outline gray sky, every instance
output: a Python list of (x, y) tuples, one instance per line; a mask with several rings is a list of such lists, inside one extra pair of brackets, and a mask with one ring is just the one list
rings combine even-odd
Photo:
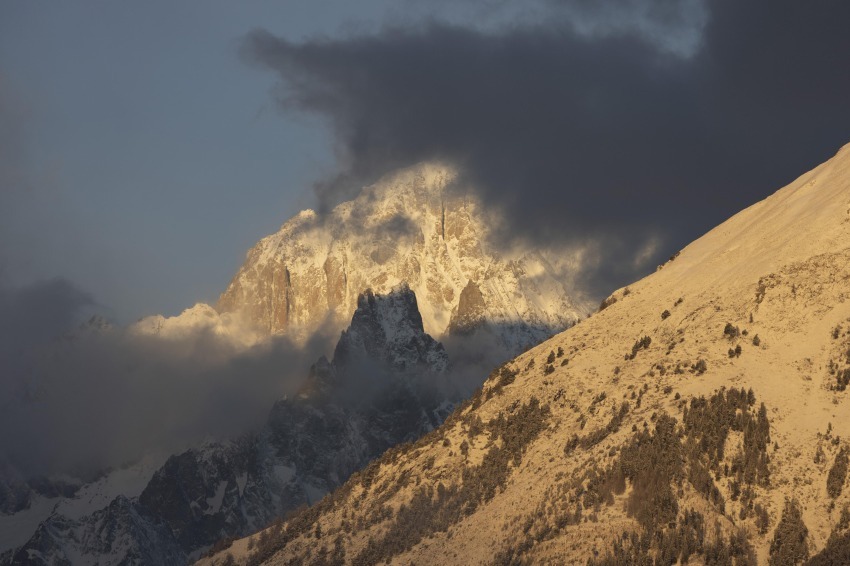
[(304, 2), (81, 2), (67, 3), (3, 2), (0, 6), (0, 198), (0, 271), (7, 282), (17, 284), (61, 275), (91, 293), (115, 318), (129, 320), (154, 312), (175, 313), (199, 300), (214, 300), (238, 267), (247, 248), (298, 210), (312, 204), (311, 183), (326, 174), (333, 164), (328, 135), (312, 117), (281, 116), (269, 95), (275, 77), (243, 63), (238, 56), (239, 39), (257, 25), (296, 39), (335, 31), (345, 23), (382, 14), (382, 2)]
[(434, 157), (454, 162), (480, 187), (485, 201), (510, 212), (511, 236), (537, 241), (594, 239), (600, 252), (599, 269), (586, 279), (602, 293), (643, 273), (632, 257), (650, 241), (660, 241), (653, 263), (825, 159), (850, 140), (848, 3), (781, 0), (767, 4), (719, 0), (577, 0), (339, 1), (292, 0), (277, 2), (0, 3), (0, 284), (17, 285), (57, 276), (70, 280), (122, 323), (154, 312), (173, 314), (200, 300), (215, 301), (251, 245), (301, 208), (333, 205), (361, 184), (396, 168)]

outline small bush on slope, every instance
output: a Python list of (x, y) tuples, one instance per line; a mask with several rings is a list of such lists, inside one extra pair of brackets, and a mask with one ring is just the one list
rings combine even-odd
[(599, 312), (600, 312), (605, 309), (617, 302), (617, 298), (613, 295), (601, 301), (598, 311)]
[(845, 391), (850, 383), (850, 368), (846, 368), (843, 370), (838, 370), (836, 373), (836, 384), (835, 388), (839, 391)]
[[(629, 403), (624, 401), (620, 407), (615, 413), (607, 425), (581, 438), (576, 440), (577, 444), (586, 450), (600, 443), (611, 434), (618, 431), (625, 417), (628, 413), (630, 409)], [(571, 450), (569, 442), (565, 450), (565, 454)]]
[[(495, 381), (495, 384), (488, 390), (487, 399), (491, 398), (495, 395), (501, 394), (503, 388), (513, 383), (518, 375), (518, 371), (507, 365), (503, 365), (503, 366), (494, 371), (488, 378), (488, 382)], [(478, 403), (473, 403), (473, 409), (480, 405), (480, 400)]]
[(648, 349), (651, 344), (652, 339), (648, 336), (644, 336), (636, 341), (633, 346), (630, 354), (626, 354), (624, 359), (628, 360), (632, 360), (636, 357), (638, 352), (643, 349)]

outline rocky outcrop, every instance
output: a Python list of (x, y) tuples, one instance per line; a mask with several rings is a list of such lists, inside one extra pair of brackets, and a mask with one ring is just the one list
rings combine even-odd
[(425, 370), (429, 372), (444, 372), (448, 366), (448, 358), (441, 344), (425, 333), (415, 294), (404, 285), (385, 296), (375, 295), (370, 289), (361, 295), (349, 329), (343, 331), (334, 353), (334, 363), (338, 372), (351, 373), (358, 361), (377, 362), (395, 375), (402, 375)]
[(461, 293), (457, 307), (453, 310), (449, 328), (449, 334), (459, 335), (470, 334), (486, 323), (485, 313), (486, 307), (483, 296), (478, 285), (474, 282), (470, 280)]

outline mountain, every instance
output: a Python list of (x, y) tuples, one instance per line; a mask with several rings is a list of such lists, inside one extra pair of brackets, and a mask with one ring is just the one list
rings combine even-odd
[[(7, 484), (8, 491), (3, 499), (8, 503), (17, 503), (16, 507), (6, 508), (0, 516), (0, 555), (24, 544), (31, 538), (40, 524), (52, 515), (60, 515), (67, 519), (75, 520), (103, 509), (119, 495), (127, 498), (138, 497), (157, 469), (163, 464), (165, 459), (161, 456), (151, 455), (132, 465), (105, 471), (98, 477), (87, 481), (78, 478), (56, 477), (52, 478), (36, 477), (21, 481), (17, 486)], [(15, 494), (18, 498), (8, 497)]]
[[(349, 327), (342, 333), (331, 361), (322, 358), (315, 364), (296, 397), (275, 402), (265, 426), (257, 433), (229, 442), (211, 442), (171, 457), (155, 472), (136, 499), (119, 496), (103, 508), (85, 515), (63, 513), (67, 505), (54, 511), (23, 546), (5, 556), (0, 563), (23, 564), (100, 563), (181, 564), (224, 537), (247, 535), (297, 507), (315, 503), (326, 493), (341, 485), (350, 475), (395, 444), (412, 441), (438, 426), (450, 411), (459, 394), (447, 381), (448, 357), (442, 345), (424, 332), (415, 294), (403, 285), (384, 295), (361, 293)], [(201, 319), (216, 320), (214, 314)]]
[(488, 377), (478, 392), (439, 427), (412, 444), (392, 449), (315, 505), (254, 536), (239, 541), (204, 563), (327, 564), (481, 564), (801, 564), (850, 564), (850, 489), (847, 485), (850, 425), (850, 144), (830, 160), (705, 234), (652, 274), (612, 294), (597, 314), (511, 360)]
[(35, 533), (25, 546), (12, 555), (6, 556), (10, 564), (159, 564), (165, 566), (185, 564), (185, 557), (164, 524), (145, 514), (143, 509), (123, 496), (119, 496), (105, 508), (78, 520), (71, 519), (61, 515), (53, 515), (39, 526)]
[(487, 217), (474, 197), (458, 186), (457, 175), (451, 169), (433, 164), (422, 164), (393, 174), (364, 189), (354, 200), (342, 203), (323, 216), (307, 209), (285, 223), (277, 233), (264, 238), (247, 253), (248, 257), (219, 300), (217, 308), (221, 313), (243, 312), (265, 332), (307, 336), (326, 324), (338, 332), (355, 311), (358, 295), (368, 288), (382, 295), (404, 282), (416, 293), (426, 332), (441, 340), (451, 331), (487, 327), (514, 354), (579, 321), (587, 309), (573, 300), (564, 285), (557, 265), (539, 251), (498, 252), (492, 242), (498, 231), (497, 218)]

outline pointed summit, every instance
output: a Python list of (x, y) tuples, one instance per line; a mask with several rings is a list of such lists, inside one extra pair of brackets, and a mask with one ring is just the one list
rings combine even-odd
[(385, 295), (375, 295), (371, 289), (358, 296), (358, 306), (352, 318), (350, 327), (343, 332), (334, 352), (334, 363), (340, 371), (362, 359), (384, 364), (388, 370), (398, 373), (403, 373), (426, 368), (430, 371), (444, 372), (448, 365), (448, 358), (441, 344), (425, 333), (417, 304), (416, 296), (408, 286), (402, 285)]
[(400, 285), (406, 285), (416, 294), (425, 332), (439, 339), (448, 333), (452, 311), (457, 308), (463, 291), (469, 281), (476, 281), (487, 308), (480, 316), (505, 331), (501, 337), (509, 353), (518, 351), (575, 323), (585, 314), (585, 308), (575, 304), (546, 259), (536, 252), (507, 253), (492, 248), (488, 241), (490, 221), (470, 191), (456, 187), (457, 175), (451, 168), (433, 164), (422, 164), (397, 172), (364, 189), (357, 198), (339, 205), (326, 215), (303, 212), (284, 224), (278, 233), (266, 237), (249, 251), (245, 262), (222, 295), (217, 308), (222, 312), (242, 312), (268, 333), (307, 337), (329, 318), (340, 331), (358, 308), (360, 295), (370, 289), (377, 294), (387, 294)]

